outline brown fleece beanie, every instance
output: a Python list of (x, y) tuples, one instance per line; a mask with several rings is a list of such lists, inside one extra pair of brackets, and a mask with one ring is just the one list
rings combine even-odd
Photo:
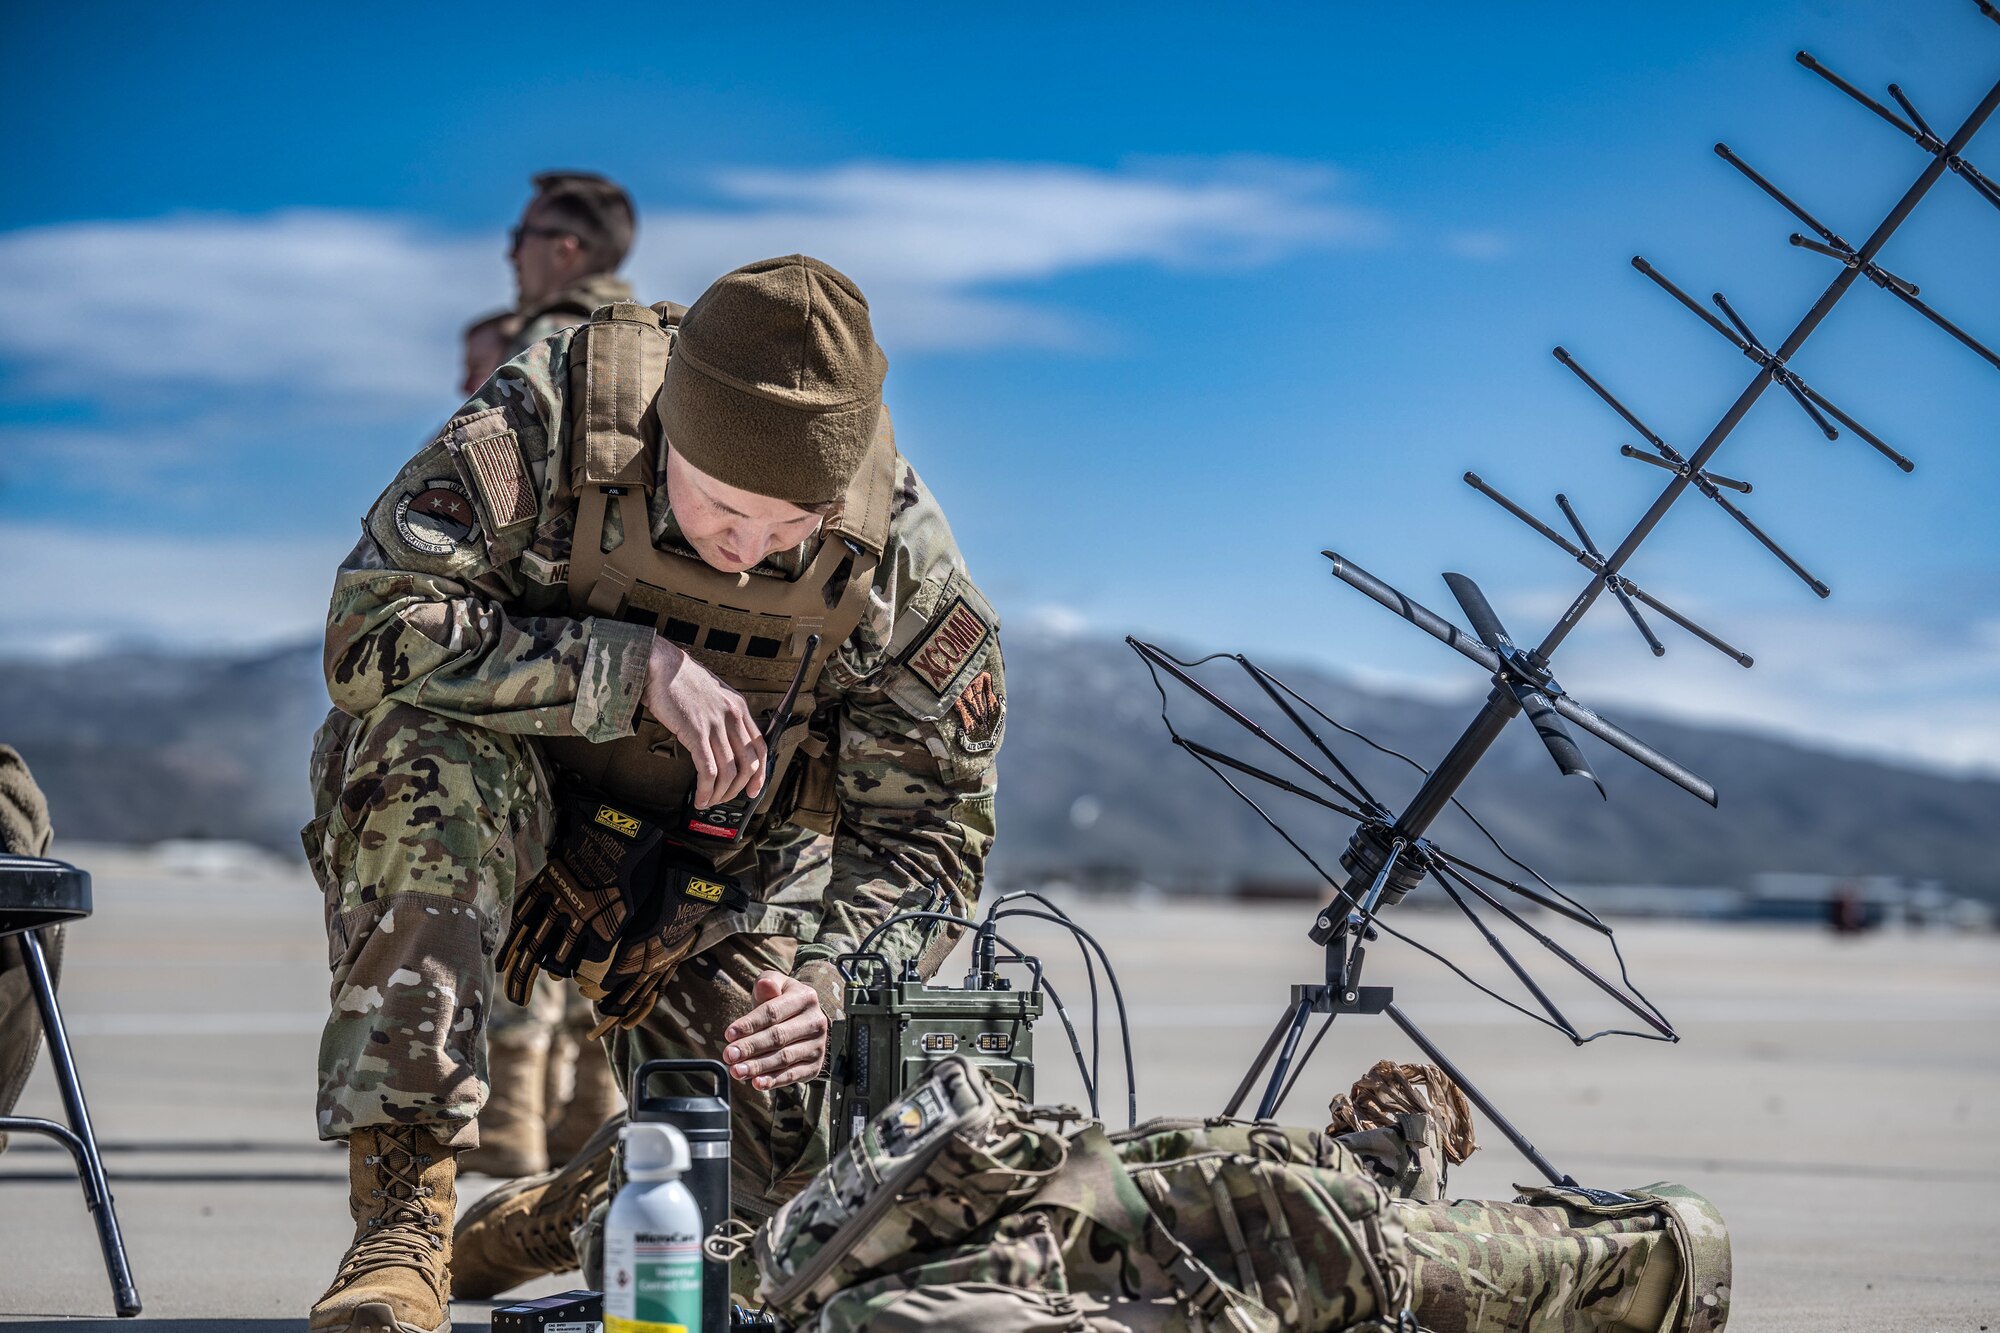
[(718, 279), (683, 316), (657, 406), (667, 442), (698, 470), (731, 486), (797, 504), (817, 504), (840, 499), (868, 448), (879, 416), (886, 359), (874, 340), (866, 300), (850, 279), (817, 259), (795, 254), (748, 264)]

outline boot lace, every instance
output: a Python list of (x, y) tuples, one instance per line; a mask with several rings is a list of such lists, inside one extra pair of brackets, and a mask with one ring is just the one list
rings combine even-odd
[(379, 1151), (364, 1158), (365, 1164), (375, 1169), (375, 1182), (368, 1199), (374, 1211), (362, 1219), (362, 1231), (336, 1278), (335, 1288), (346, 1286), (364, 1274), (386, 1268), (410, 1268), (422, 1272), (441, 1300), (446, 1299), (440, 1257), (445, 1245), (442, 1215), (432, 1208), (433, 1188), (423, 1182), (423, 1172), (436, 1161), (437, 1147), (426, 1131), (404, 1134), (378, 1134)]

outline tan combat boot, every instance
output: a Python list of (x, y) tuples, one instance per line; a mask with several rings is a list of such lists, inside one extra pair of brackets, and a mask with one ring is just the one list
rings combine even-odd
[(489, 1096), (478, 1117), (479, 1146), (461, 1154), (458, 1168), (467, 1173), (509, 1178), (537, 1175), (548, 1170), (551, 1165), (545, 1144), (547, 1132), (545, 1086), (550, 1050), (550, 1033), (530, 1030), (488, 1036)]
[(602, 1125), (625, 1109), (625, 1100), (601, 1042), (583, 1040), (577, 1050), (572, 1095), (548, 1132), (547, 1151), (550, 1164), (559, 1166), (573, 1159)]
[(449, 1293), (452, 1225), (455, 1208), (455, 1155), (421, 1125), (359, 1128), (349, 1137), (350, 1205), (357, 1232), (331, 1287), (312, 1308), (309, 1327), (312, 1333), (449, 1333)]
[(604, 1123), (567, 1166), (562, 1169), (503, 1185), (468, 1208), (454, 1236), (451, 1295), (465, 1299), (487, 1299), (536, 1277), (578, 1269), (579, 1257), (573, 1237), (594, 1206), (607, 1199), (618, 1134), (625, 1121), (619, 1116)]

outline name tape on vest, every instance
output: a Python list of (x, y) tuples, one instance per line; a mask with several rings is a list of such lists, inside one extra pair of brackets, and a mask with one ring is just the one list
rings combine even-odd
[(991, 632), (989, 625), (964, 597), (959, 597), (936, 619), (923, 637), (918, 640), (905, 659), (907, 665), (941, 697), (962, 668), (985, 643)]

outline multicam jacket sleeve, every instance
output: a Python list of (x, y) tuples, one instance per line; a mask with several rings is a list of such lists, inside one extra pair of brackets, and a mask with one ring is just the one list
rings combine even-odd
[(448, 717), (503, 732), (606, 740), (631, 733), (644, 683), (652, 633), (642, 627), (603, 618), (574, 618), (535, 547), (558, 541), (566, 554), (569, 516), (562, 459), (567, 436), (560, 404), (571, 335), (564, 332), (505, 364), (398, 475), (364, 518), (362, 538), (338, 570), (326, 625), (325, 670), (332, 701), (343, 711), (359, 717), (386, 699), (398, 699)]
[[(977, 899), (994, 832), (995, 756), (1004, 733), (1005, 685), (997, 616), (968, 575), (944, 514), (906, 462), (888, 545), (879, 567), (870, 610), (861, 627), (828, 668), (828, 682), (841, 699), (837, 740), (837, 811), (831, 876), (815, 938), (798, 952), (799, 966), (854, 949), (882, 919), (925, 900), (934, 883), (947, 894), (940, 911), (968, 915)], [(911, 921), (894, 926), (870, 947), (893, 959), (917, 957), (931, 926)], [(940, 933), (939, 950), (959, 932)]]

